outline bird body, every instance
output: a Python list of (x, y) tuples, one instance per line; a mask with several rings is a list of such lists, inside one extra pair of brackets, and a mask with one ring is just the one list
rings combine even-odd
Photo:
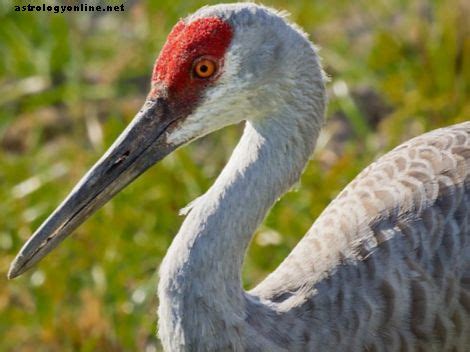
[[(271, 184), (261, 193), (268, 196), (260, 200), (253, 199), (254, 189), (264, 186), (253, 183), (249, 176), (259, 174), (256, 168), (267, 169), (267, 165), (259, 160), (263, 158), (263, 146), (252, 142), (253, 127), (247, 126), (241, 141), (224, 171), (215, 184), (193, 207), (162, 264), (159, 294), (160, 335), (169, 350), (228, 350), (299, 351), (374, 350), (378, 351), (415, 350), (437, 351), (450, 350), (465, 351), (470, 344), (469, 240), (470, 218), (469, 172), (470, 168), (470, 123), (464, 123), (422, 135), (396, 148), (365, 169), (325, 210), (305, 236), (281, 265), (252, 291), (244, 292), (241, 285), (240, 272), (244, 254), (253, 232), (269, 207), (296, 177), (287, 182), (283, 189)], [(254, 161), (248, 166), (233, 168), (231, 162), (240, 167), (238, 152), (245, 156), (250, 149), (258, 158), (243, 158)], [(237, 180), (228, 183), (230, 176)]]
[(226, 166), (211, 188), (187, 208), (187, 216), (160, 266), (159, 299), (159, 335), (166, 351), (469, 351), (470, 341), (470, 122), (433, 131), (406, 142), (376, 161), (357, 176), (325, 210), (283, 263), (253, 290), (246, 292), (242, 288), (241, 271), (246, 250), (254, 233), (275, 201), (297, 182), (313, 151), (322, 124), (326, 102), (325, 80), (315, 48), (299, 28), (285, 20), (282, 14), (259, 5), (246, 3), (205, 7), (178, 23), (172, 31), (155, 65), (151, 91), (143, 108), (117, 141), (25, 245), (11, 267), (9, 277), (17, 276), (43, 257), (94, 211), (150, 166), (178, 147), (226, 125), (246, 121), (243, 135)]

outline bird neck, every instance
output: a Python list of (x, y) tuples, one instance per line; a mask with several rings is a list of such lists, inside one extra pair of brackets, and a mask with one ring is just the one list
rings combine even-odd
[(169, 249), (160, 269), (159, 299), (160, 335), (164, 343), (174, 341), (176, 335), (180, 335), (180, 340), (192, 341), (191, 333), (198, 339), (216, 326), (229, 330), (232, 325), (235, 329), (244, 318), (245, 297), (241, 281), (241, 270), (246, 250), (253, 234), (274, 202), (298, 180), (313, 150), (316, 141), (321, 119), (303, 115), (287, 116), (286, 113), (256, 121), (248, 121), (241, 139), (226, 166), (212, 187), (196, 201)]

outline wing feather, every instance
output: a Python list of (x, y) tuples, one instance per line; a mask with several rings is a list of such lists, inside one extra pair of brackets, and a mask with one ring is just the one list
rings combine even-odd
[[(331, 202), (304, 237), (279, 267), (248, 294), (265, 303), (275, 315), (276, 327), (269, 328), (288, 332), (300, 350), (416, 350), (446, 350), (467, 351), (470, 346), (470, 121), (450, 127), (436, 130), (408, 141), (385, 155), (365, 169)], [(254, 303), (251, 308), (255, 317), (263, 312)]]
[[(295, 292), (306, 287), (312, 288), (318, 282), (332, 274), (341, 264), (363, 260), (371, 255), (385, 242), (401, 233), (408, 247), (407, 257), (417, 261), (417, 249), (428, 247), (434, 254), (442, 244), (441, 237), (453, 233), (466, 239), (468, 244), (469, 230), (464, 222), (468, 222), (468, 214), (461, 214), (463, 201), (469, 206), (470, 182), (470, 121), (456, 125), (432, 131), (404, 143), (382, 157), (361, 172), (336, 198), (323, 212), (307, 233), (281, 265), (251, 292), (262, 297), (275, 300), (277, 296), (287, 297), (284, 292)], [(424, 225), (422, 232), (412, 228), (421, 219)], [(399, 226), (403, 231), (396, 231)]]

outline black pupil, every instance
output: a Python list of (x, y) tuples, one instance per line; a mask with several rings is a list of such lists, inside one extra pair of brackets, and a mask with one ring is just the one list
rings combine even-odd
[(203, 64), (203, 65), (200, 66), (200, 70), (202, 73), (206, 73), (208, 70), (208, 66)]

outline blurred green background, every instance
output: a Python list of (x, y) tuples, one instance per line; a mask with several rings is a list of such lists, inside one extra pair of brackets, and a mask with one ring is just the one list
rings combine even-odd
[[(233, 126), (181, 149), (150, 170), (89, 220), (43, 262), (25, 275), (13, 281), (5, 280), (9, 264), (26, 239), (58, 204), (138, 111), (147, 93), (152, 66), (169, 30), (178, 19), (213, 1), (189, 1), (169, 0), (125, 2), (125, 13), (69, 13), (13, 12), (14, 5), (24, 5), (25, 1), (0, 0), (0, 351), (159, 351), (161, 347), (156, 337), (156, 270), (183, 218), (177, 215), (179, 209), (207, 190), (223, 167), (242, 131), (242, 126)], [(307, 168), (298, 187), (277, 203), (255, 236), (244, 266), (245, 287), (252, 287), (279, 264), (324, 208), (355, 175), (373, 160), (402, 141), (431, 129), (467, 120), (469, 116), (470, 50), (469, 27), (470, 3), (464, 0), (428, 1), (413, 0), (359, 1), (332, 0), (326, 1), (292, 0), (286, 1), (264, 1), (266, 5), (289, 11), (292, 19), (303, 27), (320, 47), (325, 68), (331, 79), (328, 88), (330, 100), (326, 126), (313, 159)]]

